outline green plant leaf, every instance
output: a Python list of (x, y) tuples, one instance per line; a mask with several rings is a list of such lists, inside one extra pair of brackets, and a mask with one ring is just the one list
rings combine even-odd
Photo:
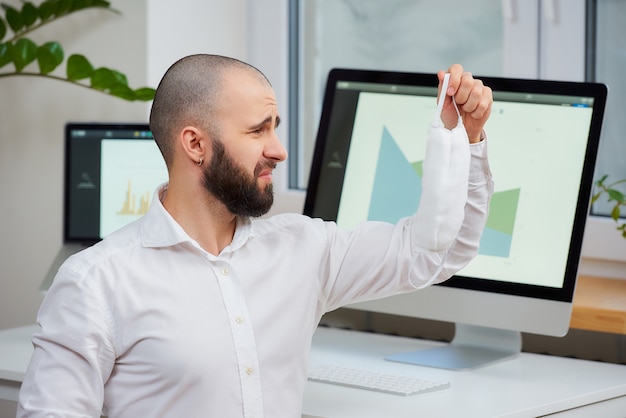
[(21, 14), (22, 21), (25, 27), (29, 27), (37, 21), (38, 17), (37, 7), (33, 3), (29, 2), (24, 2), (22, 7)]
[(44, 21), (65, 16), (74, 12), (90, 8), (104, 8), (110, 9), (110, 2), (101, 0), (47, 0), (42, 2), (37, 9), (37, 13), (40, 19)]
[[(40, 75), (60, 79), (49, 74), (64, 62), (64, 54), (62, 46), (57, 41), (51, 41), (39, 46), (29, 39), (24, 37), (32, 30), (37, 29), (43, 24), (49, 23), (74, 12), (91, 8), (100, 8), (119, 13), (119, 11), (112, 9), (109, 1), (101, 0), (43, 0), (37, 5), (31, 0), (21, 0), (22, 6), (20, 10), (11, 5), (4, 3), (0, 0), (0, 8), (4, 10), (4, 18), (0, 17), (0, 41), (9, 34), (9, 29), (15, 32), (6, 43), (0, 43), (0, 68), (10, 63), (14, 65), (15, 71), (2, 75), (19, 75), (23, 69), (37, 59)], [(153, 88), (145, 87), (134, 90), (129, 87), (126, 76), (119, 71), (104, 67), (95, 69), (84, 55), (74, 54), (67, 59), (66, 80), (72, 82), (89, 78), (90, 82), (90, 87), (128, 101), (139, 100), (153, 100), (155, 92)]]
[(17, 32), (22, 29), (24, 25), (21, 14), (18, 10), (4, 3), (3, 2), (2, 6), (5, 10), (5, 17), (9, 26), (13, 32)]
[(37, 55), (37, 47), (34, 42), (27, 38), (22, 38), (17, 41), (10, 50), (10, 51), (15, 68), (17, 72), (21, 72), (23, 68), (29, 64), (36, 59)]
[(136, 98), (135, 92), (131, 88), (124, 84), (116, 84), (109, 89), (109, 93), (114, 96), (130, 101), (134, 101)]
[(623, 193), (615, 189), (608, 189), (607, 192), (611, 200), (622, 203), (626, 203), (625, 197)]
[(73, 11), (82, 10), (82, 9), (99, 7), (104, 8), (110, 8), (110, 2), (102, 0), (74, 0), (71, 9)]
[(9, 43), (4, 43), (0, 44), (0, 68), (6, 65), (7, 64), (12, 62), (12, 58), (11, 51), (12, 45)]
[(614, 206), (611, 212), (611, 217), (617, 222), (620, 216), (620, 209), (618, 204)]
[(46, 0), (40, 4), (37, 10), (38, 15), (41, 21), (45, 21), (51, 18), (55, 13), (57, 9), (55, 1), (50, 0)]
[(95, 70), (91, 76), (91, 86), (96, 89), (108, 91), (119, 84), (127, 85), (126, 76), (119, 72), (118, 71), (102, 67)]
[(91, 77), (94, 71), (93, 67), (89, 61), (82, 55), (77, 54), (73, 54), (68, 58), (67, 65), (67, 76), (68, 80), (74, 81), (83, 79)]
[(600, 192), (593, 194), (591, 200), (590, 204), (593, 205), (598, 199), (601, 196), (602, 192), (601, 190)]
[(61, 46), (58, 42), (48, 42), (38, 48), (37, 55), (38, 64), (40, 69), (41, 74), (47, 74), (51, 72), (56, 68), (63, 62), (64, 56), (63, 50)]
[(111, 5), (109, 1), (99, 0), (91, 0), (90, 3), (91, 3), (91, 7), (101, 7), (110, 8)]
[(0, 40), (4, 39), (5, 35), (6, 37), (7, 29), (6, 24), (5, 24), (3, 19), (0, 18)]
[(136, 100), (147, 101), (153, 100), (155, 95), (155, 89), (147, 87), (143, 87), (145, 88), (140, 88), (135, 90), (135, 94)]
[(72, 0), (56, 0), (57, 6), (55, 14), (57, 17), (60, 16), (64, 15), (70, 12), (72, 5)]

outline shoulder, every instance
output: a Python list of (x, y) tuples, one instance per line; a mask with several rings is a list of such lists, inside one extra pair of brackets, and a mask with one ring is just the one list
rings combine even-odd
[(294, 213), (282, 213), (265, 218), (253, 219), (252, 225), (255, 232), (260, 233), (286, 227), (313, 227), (319, 222), (305, 215)]
[(329, 226), (334, 225), (334, 223), (324, 221), (320, 219), (311, 218), (305, 215), (293, 213), (286, 213), (272, 216), (267, 218), (255, 219), (252, 223), (252, 235), (257, 237), (272, 233), (289, 231), (292, 233), (323, 234)]
[(59, 273), (65, 273), (80, 278), (85, 278), (91, 273), (99, 267), (113, 262), (117, 259), (125, 257), (141, 245), (140, 226), (138, 220), (112, 233), (99, 242), (69, 257), (61, 267)]

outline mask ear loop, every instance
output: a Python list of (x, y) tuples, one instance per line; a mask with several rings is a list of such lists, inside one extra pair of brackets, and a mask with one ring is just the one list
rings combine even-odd
[[(441, 90), (438, 99), (437, 110), (436, 112), (434, 124), (438, 126), (442, 126), (443, 124), (441, 118), (442, 109), (445, 101), (446, 93), (449, 83), (450, 73), (445, 73), (444, 77)], [(454, 96), (451, 96), (453, 104), (458, 116), (458, 124), (462, 126), (462, 118), (456, 103)]]

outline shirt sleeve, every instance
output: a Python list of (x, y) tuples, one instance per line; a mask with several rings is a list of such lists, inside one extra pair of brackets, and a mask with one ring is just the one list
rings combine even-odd
[[(469, 146), (467, 172), (461, 177), (463, 182), (449, 183), (446, 193), (439, 193), (440, 197), (447, 198), (461, 209), (440, 205), (438, 210), (430, 210), (430, 215), (424, 216), (419, 210), (412, 216), (401, 219), (396, 225), (380, 222), (364, 222), (351, 231), (342, 230), (333, 223), (327, 223), (328, 250), (326, 259), (321, 266), (321, 302), (327, 312), (347, 304), (359, 302), (411, 291), (444, 281), (466, 265), (476, 256), (487, 217), (490, 199), (493, 193), (493, 180), (487, 157), (487, 139)], [(427, 237), (434, 230), (443, 231), (444, 235), (454, 231), (446, 243), (439, 239), (433, 240)], [(420, 206), (440, 203), (421, 201)], [(425, 222), (439, 222), (437, 226), (422, 224)], [(442, 213), (449, 209), (453, 210), (451, 214)]]
[(72, 264), (67, 262), (60, 269), (42, 304), (38, 316), (38, 323), (46, 331), (36, 333), (33, 338), (34, 352), (20, 390), (17, 417), (99, 417), (102, 413), (104, 394), (104, 383), (110, 375), (114, 361), (114, 351), (109, 325), (105, 320), (110, 316), (103, 312), (103, 305), (96, 291), (87, 286), (83, 276), (71, 268)]
[[(466, 188), (457, 188), (456, 193), (463, 194), (467, 196), (460, 204), (463, 209), (460, 213), (460, 218), (451, 220), (455, 229), (455, 235), (444, 247), (433, 249), (425, 248), (416, 233), (421, 224), (417, 214), (411, 218), (412, 228), (414, 235), (412, 248), (414, 252), (413, 260), (414, 266), (410, 280), (417, 289), (435, 283), (443, 282), (464, 267), (477, 255), (480, 241), (486, 222), (489, 210), (489, 203), (494, 190), (493, 179), (487, 157), (487, 140), (474, 144), (470, 144), (470, 155), (469, 174)], [(458, 230), (454, 224), (456, 221), (459, 225)]]

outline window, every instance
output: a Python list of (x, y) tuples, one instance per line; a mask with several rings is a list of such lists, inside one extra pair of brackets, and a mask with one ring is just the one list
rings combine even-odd
[[(332, 66), (358, 66), (432, 72), (446, 67), (452, 62), (460, 62), (479, 75), (603, 82), (609, 84), (609, 98), (597, 171), (598, 177), (605, 173), (614, 178), (626, 178), (626, 140), (621, 138), (626, 122), (620, 115), (623, 105), (618, 100), (626, 91), (626, 83), (620, 75), (626, 71), (623, 21), (626, 21), (626, 3), (622, 0), (478, 0), (472, 3), (461, 0), (443, 0), (435, 2), (422, 0), (249, 0), (248, 32), (250, 61), (265, 71), (273, 82), (284, 117), (279, 134), (290, 143), (289, 171), (277, 176), (277, 211), (301, 211), (319, 115), (325, 71)], [(595, 267), (597, 262), (610, 271), (582, 271), (586, 274), (614, 275), (623, 278), (626, 259), (626, 241), (616, 232), (612, 218), (590, 216), (582, 256)], [(593, 209), (594, 216), (607, 211), (599, 205)]]
[(299, 68), (291, 74), (297, 77), (300, 95), (292, 98), (292, 112), (299, 116), (291, 118), (290, 138), (299, 138), (291, 144), (290, 187), (304, 189), (308, 181), (308, 174), (323, 97), (326, 76), (332, 67), (345, 67), (433, 73), (457, 61), (476, 74), (496, 76), (502, 74), (504, 51), (502, 8), (501, 3), (490, 0), (478, 0), (470, 2), (459, 0), (419, 1), (411, 0), (319, 0), (313, 1), (295, 0), (290, 2), (292, 20), (298, 20), (290, 39), (301, 47), (299, 56), (291, 58), (291, 65)]
[[(598, 178), (606, 174), (612, 180), (626, 179), (626, 120), (623, 116), (625, 110), (622, 98), (626, 96), (626, 81), (623, 76), (626, 71), (626, 46), (623, 41), (626, 37), (626, 28), (623, 23), (626, 22), (626, 2), (619, 0), (589, 0), (590, 20), (588, 78), (594, 81), (603, 82), (609, 86), (609, 93), (603, 128), (603, 136), (600, 147), (596, 172)], [(609, 215), (611, 205), (603, 201), (595, 204), (592, 209), (593, 214)]]

